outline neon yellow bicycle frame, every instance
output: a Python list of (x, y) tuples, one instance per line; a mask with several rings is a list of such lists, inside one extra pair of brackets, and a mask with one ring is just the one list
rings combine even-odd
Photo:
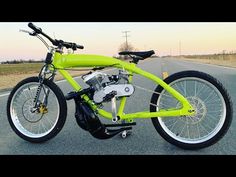
[[(126, 97), (121, 98), (120, 105), (117, 114), (121, 120), (125, 120), (132, 121), (132, 119), (139, 118), (165, 117), (176, 116), (189, 116), (194, 114), (194, 109), (190, 104), (187, 99), (174, 89), (163, 81), (163, 80), (156, 76), (137, 67), (135, 63), (130, 63), (116, 59), (111, 57), (95, 55), (75, 54), (62, 54), (55, 51), (52, 64), (68, 82), (72, 86), (75, 91), (80, 91), (82, 88), (65, 69), (77, 67), (108, 67), (110, 66), (123, 69), (129, 72), (131, 75), (129, 78), (130, 83), (132, 80), (132, 73), (138, 74), (151, 80), (160, 85), (175, 98), (182, 104), (182, 107), (178, 109), (174, 108), (169, 109), (165, 110), (159, 110), (156, 112), (139, 112), (126, 114), (123, 112), (126, 104)], [(83, 99), (88, 102), (92, 109), (100, 115), (108, 119), (112, 119), (112, 113), (111, 113), (99, 108), (87, 95), (83, 95)]]

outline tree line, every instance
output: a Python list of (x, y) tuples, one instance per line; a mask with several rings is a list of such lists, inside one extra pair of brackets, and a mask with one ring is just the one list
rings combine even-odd
[(30, 63), (43, 63), (44, 62), (43, 58), (42, 60), (35, 60), (31, 59), (27, 60), (19, 59), (21, 60), (9, 60), (1, 62), (1, 64), (15, 64)]

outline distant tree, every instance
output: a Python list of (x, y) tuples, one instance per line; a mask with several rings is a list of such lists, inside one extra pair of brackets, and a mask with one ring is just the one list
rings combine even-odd
[[(125, 51), (133, 51), (134, 49), (135, 48), (131, 45), (133, 44), (127, 43), (127, 45), (125, 41), (124, 43), (122, 43), (119, 47), (118, 51), (120, 52)], [(128, 60), (128, 56), (124, 56), (125, 61), (127, 58)]]
[(127, 51), (133, 51), (134, 49), (133, 45), (129, 43), (125, 44), (127, 43), (125, 42), (121, 44), (118, 50), (120, 51), (118, 52)]
[(31, 58), (30, 60), (29, 58), (28, 63), (33, 63), (34, 62)]

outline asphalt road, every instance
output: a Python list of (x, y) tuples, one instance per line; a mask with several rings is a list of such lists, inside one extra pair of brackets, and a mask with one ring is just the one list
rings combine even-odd
[[(227, 134), (218, 142), (214, 145), (204, 149), (191, 151), (178, 148), (167, 142), (157, 133), (150, 119), (137, 119), (136, 121), (137, 125), (133, 127), (132, 135), (123, 140), (119, 135), (107, 140), (99, 140), (94, 138), (87, 132), (81, 129), (77, 124), (74, 117), (75, 106), (73, 101), (68, 101), (68, 113), (66, 122), (60, 133), (54, 138), (44, 143), (38, 144), (32, 144), (20, 138), (12, 131), (7, 119), (6, 112), (7, 93), (0, 93), (0, 155), (236, 155), (236, 128), (235, 113), (233, 119), (232, 124)], [(162, 72), (167, 72), (169, 75), (179, 71), (188, 70), (199, 70), (210, 74), (219, 79), (227, 89), (234, 103), (236, 98), (236, 69), (210, 65), (177, 60), (167, 58), (165, 59), (153, 58), (139, 64), (139, 67), (156, 75), (162, 77)], [(151, 93), (136, 89), (135, 94), (127, 100), (127, 107), (124, 112), (135, 112), (149, 109), (149, 104), (151, 96)], [(139, 76), (134, 76), (134, 84), (153, 90), (156, 86), (154, 83)], [(57, 83), (64, 93), (71, 91), (71, 87), (66, 82), (62, 81), (62, 82)], [(82, 80), (78, 78), (78, 82), (83, 85)], [(104, 123), (108, 120), (101, 119)], [(235, 110), (235, 103), (232, 108)], [(112, 73), (116, 71), (108, 71)]]

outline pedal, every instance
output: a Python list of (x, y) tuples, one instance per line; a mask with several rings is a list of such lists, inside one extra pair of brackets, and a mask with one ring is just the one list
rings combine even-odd
[(117, 127), (128, 126), (132, 126), (136, 125), (136, 122), (131, 122), (133, 123), (128, 123), (114, 124), (104, 124), (105, 127)]
[(132, 129), (132, 127), (131, 127), (123, 127), (119, 129), (107, 129), (107, 130), (109, 133), (118, 132), (121, 134), (123, 134), (122, 138), (123, 137), (125, 137), (131, 134), (131, 131), (127, 131)]
[[(121, 138), (125, 139), (126, 137), (127, 139), (127, 136), (131, 135), (132, 132), (127, 130), (124, 130), (124, 131), (120, 133)], [(122, 123), (120, 124), (125, 125), (136, 125), (136, 122), (128, 123), (127, 124), (125, 120), (122, 120)]]
[(127, 138), (127, 136), (131, 135), (132, 132), (130, 131), (124, 130), (120, 135), (123, 139)]

